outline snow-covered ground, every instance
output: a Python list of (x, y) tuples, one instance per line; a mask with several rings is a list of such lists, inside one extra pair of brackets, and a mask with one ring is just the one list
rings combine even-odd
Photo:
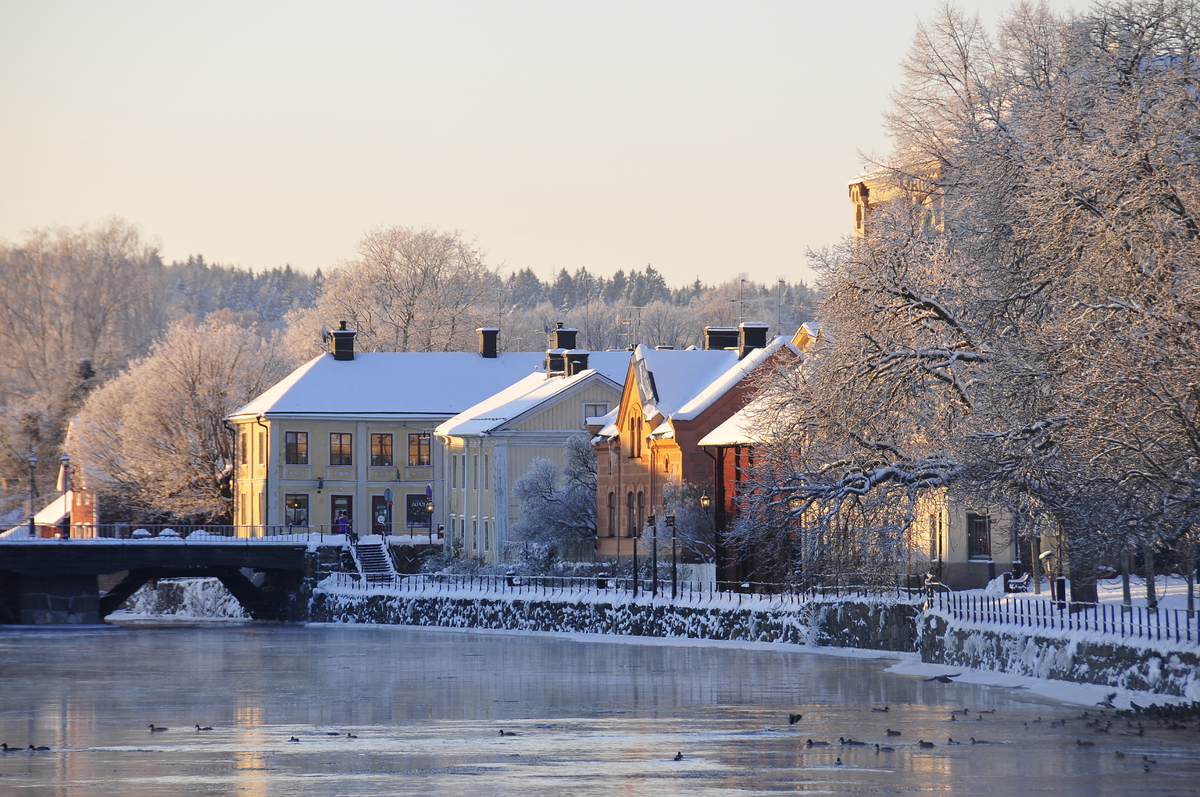
[[(1187, 609), (1187, 595), (1188, 589), (1186, 579), (1178, 575), (1160, 575), (1153, 581), (1159, 609)], [(1003, 593), (1002, 579), (998, 579), (983, 590), (970, 590), (965, 592), (976, 594), (980, 593), (1009, 600), (1052, 600), (1050, 583), (1043, 579), (1041, 594), (1036, 596), (1032, 590), (1032, 585), (1027, 593)], [(1097, 581), (1097, 588), (1100, 604), (1121, 604), (1123, 600), (1122, 578), (1117, 578)], [(1146, 579), (1136, 576), (1130, 576), (1131, 605), (1141, 607), (1147, 607)], [(1196, 608), (1200, 610), (1200, 594), (1198, 594)]]

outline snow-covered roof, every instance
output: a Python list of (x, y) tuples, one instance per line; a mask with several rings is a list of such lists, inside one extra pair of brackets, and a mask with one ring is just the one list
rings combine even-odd
[[(590, 354), (589, 365), (596, 364), (600, 368), (590, 368), (572, 376), (558, 376), (548, 377), (542, 373), (535, 373), (439, 425), (435, 430), (436, 435), (458, 437), (487, 434), (516, 420), (571, 390), (580, 388), (587, 382), (599, 379), (607, 383), (614, 392), (620, 392), (627, 370), (628, 352), (601, 352)], [(619, 361), (623, 364), (619, 371), (613, 367)], [(605, 357), (600, 355), (620, 355), (616, 357)]]
[(380, 353), (356, 353), (353, 360), (336, 361), (331, 354), (324, 354), (301, 366), (268, 390), (228, 416), (272, 416), (452, 416), (503, 390), (541, 367), (544, 355), (538, 352), (508, 352), (491, 359), (467, 352), (384, 352)]
[(777, 336), (763, 348), (752, 351), (745, 358), (736, 361), (723, 373), (676, 411), (670, 414), (670, 418), (676, 420), (693, 420), (702, 413), (744, 377), (777, 351), (785, 346), (799, 356), (800, 352), (792, 346), (789, 340), (783, 336)]
[[(798, 356), (803, 356), (786, 337), (777, 336), (763, 348), (755, 350), (739, 361), (737, 350), (657, 350), (639, 345), (634, 352), (634, 378), (641, 393), (645, 420), (661, 417), (661, 422), (649, 433), (652, 438), (670, 438), (674, 436), (673, 420), (694, 420), (739, 382), (747, 374), (779, 350), (786, 347)], [(616, 411), (605, 417), (606, 424), (597, 435), (596, 440), (612, 438), (619, 435)]]
[(34, 519), (35, 525), (55, 525), (62, 521), (70, 513), (70, 507), (68, 501), (69, 495), (65, 493), (49, 503), (35, 514)]
[(697, 442), (700, 447), (713, 446), (751, 445), (757, 442), (753, 431), (753, 421), (755, 402), (751, 403), (739, 410)]

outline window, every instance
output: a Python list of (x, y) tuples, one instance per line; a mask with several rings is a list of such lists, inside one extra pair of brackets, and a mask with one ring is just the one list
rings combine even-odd
[(473, 517), (471, 522), (472, 532), (472, 541), (471, 550), (474, 551), (478, 550), (478, 523), (477, 519)]
[(242, 432), (240, 436), (240, 456), (239, 463), (244, 466), (248, 464), (248, 436), (246, 432)]
[(634, 418), (630, 418), (629, 423), (629, 433), (630, 437), (629, 456), (631, 458), (637, 458), (637, 452), (636, 422)]
[(489, 456), (486, 452), (483, 456), (483, 471), (482, 475), (483, 481), (483, 490), (489, 490)]
[(462, 478), (461, 487), (465, 492), (467, 485), (467, 456), (464, 452), (461, 457)]
[(408, 462), (409, 466), (426, 466), (430, 465), (430, 435), (427, 433), (412, 433), (408, 435)]
[(583, 418), (585, 426), (588, 418), (604, 416), (609, 412), (609, 403), (585, 403), (583, 406)]
[(490, 550), (489, 518), (483, 518), (483, 550), (486, 552)]
[(244, 526), (247, 525), (247, 513), (248, 505), (246, 493), (240, 493), (239, 512), (240, 518), (239, 523)]
[(635, 536), (636, 529), (635, 520), (635, 512), (634, 495), (631, 490), (627, 496), (627, 536), (631, 537)]
[(608, 510), (609, 514), (608, 521), (608, 537), (616, 537), (616, 525), (617, 521), (616, 510), (616, 497), (614, 492), (609, 492), (608, 497)]
[(452, 466), (451, 483), (452, 489), (457, 489), (458, 483), (458, 457), (453, 455), (450, 457)]
[(257, 461), (259, 465), (265, 464), (265, 451), (266, 447), (265, 432), (260, 431), (258, 434), (258, 456)]
[(644, 526), (645, 520), (645, 507), (644, 492), (639, 491), (637, 497), (637, 527), (639, 535)]
[(348, 433), (330, 433), (330, 466), (348, 466), (353, 464), (352, 445), (352, 435)]
[(285, 464), (308, 465), (308, 432), (285, 432)]
[(479, 455), (475, 454), (472, 458), (472, 465), (473, 469), (472, 476), (472, 490), (478, 490), (478, 473)]
[(969, 556), (973, 559), (991, 559), (990, 520), (989, 516), (967, 513), (967, 526), (969, 550)]
[(309, 496), (305, 494), (286, 494), (285, 499), (285, 524), (289, 526), (309, 526)]
[(390, 467), (394, 465), (393, 452), (393, 434), (371, 434), (370, 438), (371, 448), (371, 466), (376, 467)]

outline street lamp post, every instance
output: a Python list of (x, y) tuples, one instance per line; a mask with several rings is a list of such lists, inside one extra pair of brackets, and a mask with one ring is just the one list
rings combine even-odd
[(36, 455), (31, 451), (28, 462), (29, 466), (30, 474), (29, 505), (29, 516), (28, 520), (30, 537), (36, 536), (35, 528), (34, 479), (37, 460)]
[(428, 498), (425, 507), (428, 517), (429, 539), (429, 545), (432, 546), (433, 522), (434, 503), (433, 503), (432, 498)]
[(635, 599), (638, 595), (638, 564), (637, 555), (638, 545), (637, 528), (631, 528), (633, 555), (633, 596)]
[(649, 518), (650, 524), (650, 539), (652, 539), (654, 547), (650, 552), (650, 592), (655, 598), (659, 598), (659, 519), (651, 514)]
[[(719, 538), (720, 530), (716, 528), (714, 522), (714, 559), (715, 567), (714, 572), (715, 580), (713, 586), (714, 588), (719, 587), (720, 581), (720, 566), (721, 568)], [(705, 489), (699, 499), (700, 505), (705, 515), (705, 524), (708, 520), (708, 511), (713, 501)]]
[(666, 517), (666, 522), (671, 531), (672, 551), (672, 599), (675, 600), (678, 596), (677, 573), (676, 536), (676, 519), (673, 514)]

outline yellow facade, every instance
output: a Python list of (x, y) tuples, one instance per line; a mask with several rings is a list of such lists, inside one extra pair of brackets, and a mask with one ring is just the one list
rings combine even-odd
[[(430, 487), (436, 504), (440, 490), (435, 479), (439, 455), (432, 433), (433, 420), (402, 423), (385, 420), (282, 418), (233, 418), (237, 443), (234, 520), (242, 536), (264, 534), (264, 527), (295, 527), (336, 533), (338, 511), (346, 511), (353, 531), (361, 536), (387, 529), (392, 534), (429, 533), (429, 522), (412, 523), (407, 511), (409, 501), (424, 499)], [(390, 487), (394, 498), (389, 525), (383, 493)], [(410, 458), (410, 435), (424, 436), (428, 442), (422, 450), (419, 440)]]
[(536, 458), (550, 459), (561, 467), (565, 464), (563, 450), (568, 437), (585, 432), (584, 406), (611, 408), (620, 400), (620, 392), (609, 380), (596, 378), (586, 381), (577, 389), (565, 391), (508, 423), (499, 423), (485, 434), (458, 436), (438, 435), (446, 454), (442, 477), (447, 487), (446, 543), (453, 555), (493, 563), (500, 560), (512, 526), (520, 517), (520, 506), (511, 489), (516, 480), (527, 473)]

